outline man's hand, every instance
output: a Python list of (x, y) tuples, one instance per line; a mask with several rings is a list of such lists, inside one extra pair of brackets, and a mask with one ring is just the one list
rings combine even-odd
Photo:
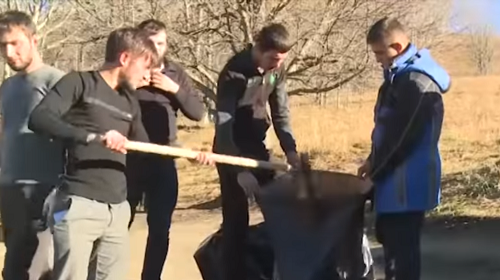
[(244, 191), (249, 201), (255, 201), (255, 194), (258, 194), (260, 187), (260, 186), (257, 179), (256, 178), (251, 172), (247, 171), (243, 171), (243, 172), (238, 173), (237, 178), (238, 183), (240, 186)]
[(301, 160), (297, 152), (290, 152), (286, 154), (287, 162), (289, 164), (295, 169), (299, 169), (301, 164)]
[(124, 154), (128, 153), (125, 147), (126, 143), (127, 145), (128, 139), (117, 131), (116, 130), (113, 130), (106, 132), (101, 139), (106, 147), (114, 151), (119, 152)]
[(198, 163), (204, 165), (214, 165), (215, 163), (215, 162), (210, 156), (210, 154), (203, 152), (199, 152), (195, 159), (189, 159), (190, 162), (194, 163)]
[(361, 190), (363, 194), (367, 194), (372, 188), (373, 187), (373, 183), (370, 177), (369, 178), (369, 173), (371, 170), (371, 165), (370, 163), (367, 159), (363, 164), (363, 165), (358, 168), (357, 176), (361, 178), (363, 181), (362, 180)]
[(179, 85), (171, 79), (165, 75), (159, 70), (153, 70), (151, 74), (151, 85), (162, 90), (170, 93), (175, 94), (179, 91)]
[(367, 159), (358, 169), (357, 176), (359, 176), (361, 178), (366, 178), (369, 176), (367, 176), (371, 169), (371, 165), (369, 161)]
[(144, 76), (141, 82), (137, 87), (138, 88), (142, 87), (147, 86), (151, 83), (151, 73), (148, 73), (148, 74)]
[(372, 181), (369, 177), (366, 177), (362, 179), (361, 190), (362, 194), (367, 194), (371, 190), (373, 186), (373, 182)]

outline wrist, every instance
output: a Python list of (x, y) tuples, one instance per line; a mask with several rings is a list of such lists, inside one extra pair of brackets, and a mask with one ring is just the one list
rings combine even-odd
[(179, 92), (180, 88), (181, 87), (177, 84), (174, 84), (172, 91), (173, 94), (177, 94)]
[(102, 142), (103, 138), (103, 135), (98, 134), (94, 133), (89, 133), (88, 135), (87, 133), (86, 142), (87, 144), (95, 142)]

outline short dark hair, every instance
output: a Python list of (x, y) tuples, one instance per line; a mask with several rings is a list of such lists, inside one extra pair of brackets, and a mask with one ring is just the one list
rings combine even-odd
[(159, 33), (160, 32), (165, 31), (166, 33), (166, 25), (161, 21), (154, 19), (147, 19), (149, 20), (145, 20), (138, 24), (137, 28), (149, 34), (150, 35), (155, 35)]
[(110, 33), (107, 40), (105, 51), (105, 62), (112, 63), (117, 61), (121, 53), (126, 52), (130, 52), (136, 55), (146, 55), (150, 56), (152, 65), (158, 64), (159, 58), (154, 43), (149, 39), (147, 34), (138, 28), (129, 27), (125, 27), (114, 30)]
[(384, 17), (373, 24), (370, 28), (367, 35), (366, 39), (368, 44), (384, 42), (393, 32), (397, 31), (401, 32), (405, 32), (405, 28), (396, 18)]
[(262, 52), (273, 51), (277, 51), (281, 53), (289, 52), (293, 45), (289, 34), (285, 26), (281, 24), (277, 23), (272, 23), (262, 28), (255, 38), (256, 47)]
[(36, 26), (33, 21), (31, 16), (26, 13), (16, 10), (10, 10), (0, 14), (0, 35), (5, 33), (11, 31), (12, 28), (17, 27), (21, 28), (25, 31), (26, 35), (30, 36), (36, 34)]

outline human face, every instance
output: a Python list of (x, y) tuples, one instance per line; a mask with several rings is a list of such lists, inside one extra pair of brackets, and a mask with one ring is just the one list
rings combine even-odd
[(11, 29), (0, 35), (0, 52), (3, 58), (7, 63), (11, 69), (17, 72), (25, 70), (28, 66), (32, 63), (34, 54), (37, 50), (37, 41), (36, 37), (32, 35), (28, 35), (27, 31), (21, 27), (11, 27)]
[(120, 57), (120, 61), (122, 65), (122, 68), (120, 72), (120, 82), (126, 82), (131, 88), (136, 89), (144, 84), (144, 79), (150, 74), (151, 68), (151, 57), (145, 54), (141, 55), (135, 55), (124, 51)]
[(381, 66), (385, 69), (390, 69), (394, 60), (399, 54), (401, 49), (401, 45), (399, 44), (386, 45), (385, 43), (371, 43), (370, 46), (375, 56), (377, 62), (381, 64)]
[(273, 70), (278, 68), (282, 65), (288, 54), (289, 53), (282, 53), (272, 50), (274, 51), (268, 51), (261, 54), (260, 61), (259, 60), (260, 67), (266, 71)]
[(159, 31), (159, 32), (155, 34), (150, 36), (149, 38), (154, 44), (160, 57), (164, 57), (166, 55), (167, 47), (167, 36), (165, 31)]

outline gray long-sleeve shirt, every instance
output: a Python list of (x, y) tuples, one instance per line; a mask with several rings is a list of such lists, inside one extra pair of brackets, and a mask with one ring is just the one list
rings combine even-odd
[(18, 73), (4, 81), (0, 87), (0, 94), (2, 121), (0, 186), (7, 186), (26, 183), (57, 184), (64, 167), (64, 151), (62, 143), (34, 133), (29, 129), (27, 125), (30, 114), (36, 105), (42, 100), (53, 85), (63, 76), (64, 72), (48, 65), (44, 65), (38, 69), (28, 74)]

